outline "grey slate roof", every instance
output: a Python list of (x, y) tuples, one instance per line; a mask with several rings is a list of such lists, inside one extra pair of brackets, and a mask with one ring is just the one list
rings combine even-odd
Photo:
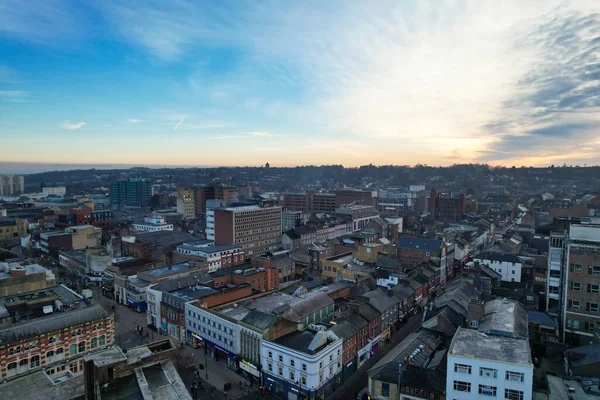
[(213, 281), (213, 279), (208, 273), (201, 271), (197, 271), (192, 273), (180, 275), (163, 280), (156, 284), (150, 288), (157, 291), (170, 292), (182, 288), (190, 286), (196, 283), (201, 284), (206, 283)]
[(527, 311), (523, 305), (515, 301), (496, 299), (486, 303), (484, 307), (484, 312), (485, 316), (484, 320), (480, 322), (479, 331), (491, 335), (497, 335), (518, 338), (527, 338), (528, 334), (528, 324)]
[(432, 252), (439, 251), (442, 246), (443, 242), (442, 240), (437, 240), (424, 238), (414, 237), (400, 237), (398, 241), (397, 247), (400, 249), (408, 249), (428, 251)]
[(349, 322), (342, 320), (338, 322), (337, 321), (336, 325), (331, 328), (331, 329), (338, 337), (344, 339), (342, 340), (346, 340), (350, 338), (356, 334), (357, 330), (356, 328), (352, 326)]
[(255, 310), (251, 310), (241, 321), (246, 324), (257, 328), (263, 330), (270, 328), (277, 320), (277, 318), (271, 314), (270, 314)]
[(541, 325), (552, 327), (557, 327), (557, 322), (555, 319), (544, 313), (536, 311), (529, 311), (528, 314), (528, 321), (531, 322), (535, 322)]
[(478, 254), (478, 255), (473, 257), (473, 259), (478, 260), (478, 259), (482, 260), (486, 260), (504, 262), (508, 262), (521, 263), (521, 261), (518, 257), (513, 254), (486, 251)]
[(381, 313), (382, 313), (394, 307), (399, 303), (399, 299), (393, 295), (391, 297), (386, 289), (378, 288), (371, 291), (363, 294), (362, 296), (368, 299), (369, 303)]
[(107, 317), (111, 314), (100, 305), (95, 305), (76, 310), (59, 313), (55, 313), (43, 318), (39, 318), (34, 320), (7, 326), (0, 329), (0, 344), (4, 344), (11, 343), (16, 341), (35, 337), (42, 334), (53, 332), (66, 328)]

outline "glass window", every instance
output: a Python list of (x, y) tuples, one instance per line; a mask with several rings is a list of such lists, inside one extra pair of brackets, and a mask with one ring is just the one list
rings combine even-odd
[(486, 396), (491, 396), (496, 397), (497, 388), (493, 386), (485, 385), (479, 385), (479, 394)]
[(470, 365), (460, 364), (454, 364), (454, 371), (458, 373), (472, 374), (471, 373), (471, 367)]
[(506, 380), (513, 381), (523, 382), (524, 380), (524, 375), (523, 373), (508, 371), (506, 373)]
[(466, 392), (470, 392), (471, 390), (471, 383), (469, 382), (458, 381), (454, 381), (454, 389), (455, 391)]
[(307, 368), (306, 364), (303, 363), (302, 366), (302, 370), (305, 371), (307, 370)]
[(69, 348), (69, 355), (76, 355), (77, 353), (77, 345), (75, 344), (71, 344)]
[(524, 393), (521, 391), (510, 389), (505, 389), (505, 399), (512, 400), (523, 400), (524, 398)]
[(389, 383), (384, 383), (386, 382), (382, 383), (382, 387), (381, 392), (383, 397), (389, 397), (390, 395), (390, 387)]
[(485, 377), (493, 378), (497, 378), (497, 369), (487, 368), (481, 367), (480, 370), (480, 376)]
[(92, 349), (97, 347), (97, 338), (92, 338), (91, 341), (91, 347)]
[(30, 368), (35, 368), (39, 366), (40, 364), (40, 358), (37, 354), (36, 356), (33, 356), (30, 360)]
[(79, 342), (78, 348), (78, 352), (80, 353), (85, 352), (86, 348), (86, 343), (82, 341), (83, 342)]
[(99, 344), (100, 346), (104, 346), (105, 344), (105, 336), (103, 335), (99, 337)]

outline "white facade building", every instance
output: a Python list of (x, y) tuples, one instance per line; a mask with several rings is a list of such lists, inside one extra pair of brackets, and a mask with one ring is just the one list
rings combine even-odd
[(43, 193), (44, 197), (50, 196), (50, 195), (62, 197), (66, 195), (66, 187), (64, 186), (45, 186), (47, 187), (43, 187)]
[(204, 342), (204, 345), (208, 347), (210, 356), (214, 358), (218, 357), (222, 358), (227, 356), (228, 366), (232, 369), (236, 369), (239, 339), (239, 331), (237, 321), (224, 316), (218, 313), (198, 306), (193, 302), (185, 304), (186, 337), (189, 342)]
[(509, 282), (521, 282), (521, 278), (522, 262), (516, 255), (510, 254), (491, 252), (482, 252), (475, 256), (473, 260), (487, 266), (501, 275), (501, 280)]
[(316, 331), (307, 330), (290, 333), (273, 341), (262, 340), (261, 348), (261, 359), (263, 375), (263, 384), (272, 391), (281, 396), (289, 398), (297, 398), (299, 394), (312, 399), (328, 391), (341, 383), (338, 377), (342, 370), (342, 339), (338, 338), (331, 330), (324, 330)]
[(516, 301), (494, 300), (485, 304), (484, 309), (472, 315), (483, 315), (482, 319), (471, 319), (472, 304), (469, 305), (469, 326), (477, 329), (458, 328), (448, 351), (447, 360), (446, 398), (459, 400), (478, 399), (486, 397), (514, 400), (531, 400), (533, 389), (533, 366), (528, 338), (527, 313), (526, 309)]
[(167, 224), (164, 217), (160, 215), (154, 214), (145, 217), (143, 223), (133, 223), (133, 229), (137, 231), (155, 232), (156, 231), (173, 231), (173, 224)]
[(176, 253), (204, 258), (208, 264), (208, 272), (213, 272), (223, 267), (227, 267), (234, 265), (242, 264), (244, 261), (244, 253), (241, 246), (237, 245), (211, 245), (213, 246), (196, 245), (192, 243), (184, 243), (176, 248)]

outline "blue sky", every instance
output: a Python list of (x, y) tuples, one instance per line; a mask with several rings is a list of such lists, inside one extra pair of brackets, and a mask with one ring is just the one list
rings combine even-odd
[(260, 1), (65, 1), (53, 0), (28, 2), (8, 0), (0, 3), (0, 135), (3, 145), (0, 161), (38, 163), (178, 165), (253, 165), (342, 164), (350, 167), (367, 163), (448, 165), (458, 162), (541, 165), (562, 163), (599, 164), (600, 158), (600, 11), (596, 1), (446, 1)]

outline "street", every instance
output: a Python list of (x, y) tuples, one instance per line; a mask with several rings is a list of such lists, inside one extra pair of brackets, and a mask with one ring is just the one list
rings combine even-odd
[(333, 399), (356, 399), (356, 395), (364, 388), (368, 385), (368, 378), (367, 371), (374, 365), (391, 349), (400, 343), (407, 336), (418, 329), (422, 322), (423, 314), (418, 313), (407, 320), (393, 335), (390, 339), (389, 343), (385, 345), (373, 356), (368, 360), (349, 378), (346, 381), (331, 397)]
[[(92, 302), (102, 304), (106, 309), (115, 313), (115, 344), (125, 350), (143, 344), (168, 338), (177, 346), (181, 347), (178, 356), (179, 365), (176, 365), (182, 379), (192, 394), (191, 385), (199, 380), (202, 384), (202, 388), (196, 392), (196, 399), (210, 399), (211, 387), (214, 387), (212, 400), (234, 400), (258, 390), (256, 386), (246, 387), (243, 383), (241, 389), (239, 383), (245, 381), (243, 377), (211, 358), (205, 359), (204, 349), (195, 349), (186, 345), (181, 346), (180, 342), (175, 339), (147, 329), (146, 313), (139, 313), (128, 307), (116, 303), (94, 290)], [(143, 327), (143, 335), (149, 334), (148, 338), (142, 338), (137, 331), (138, 326)], [(231, 383), (231, 391), (224, 393), (224, 383)], [(198, 367), (200, 363), (204, 364), (204, 369), (200, 371)], [(114, 312), (112, 306), (115, 306)]]

